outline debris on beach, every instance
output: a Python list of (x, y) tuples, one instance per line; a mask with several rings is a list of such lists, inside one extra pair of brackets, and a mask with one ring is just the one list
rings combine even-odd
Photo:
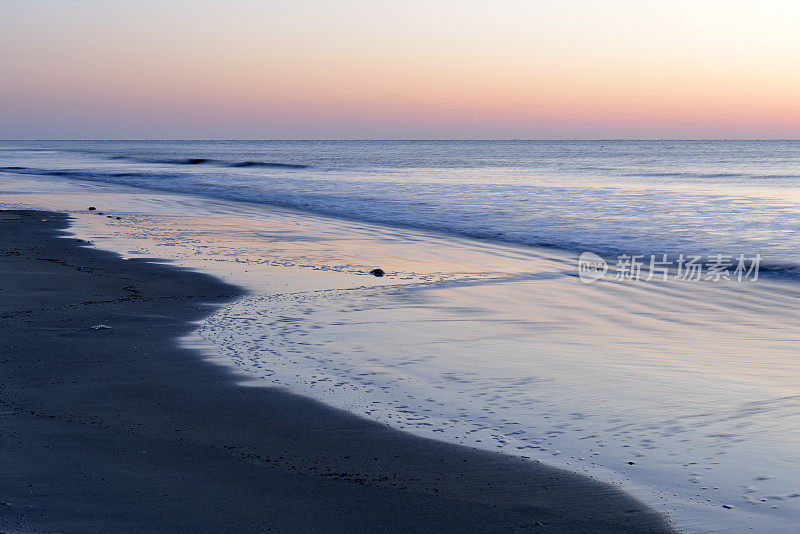
[(91, 329), (96, 330), (100, 330), (111, 329), (112, 327), (103, 324), (99, 324), (99, 325), (92, 326)]
[(88, 209), (88, 211), (95, 211), (96, 209), (97, 208), (93, 206), (89, 206)]
[(370, 271), (370, 273), (374, 276), (379, 277), (383, 277), (385, 273), (382, 269), (378, 268), (376, 268)]

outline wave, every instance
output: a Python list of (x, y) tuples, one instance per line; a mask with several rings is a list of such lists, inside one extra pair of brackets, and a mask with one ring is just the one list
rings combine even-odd
[(237, 168), (259, 167), (268, 168), (301, 169), (309, 168), (310, 165), (278, 162), (248, 161), (235, 162), (208, 158), (163, 159), (151, 159), (120, 155), (109, 158), (115, 160), (123, 160), (141, 163), (176, 165), (215, 165), (224, 167)]
[[(115, 172), (72, 169), (48, 169), (21, 167), (0, 167), (0, 172), (48, 176), (108, 183), (189, 194), (235, 201), (253, 202), (346, 219), (487, 240), (556, 249), (576, 253), (591, 250), (613, 263), (621, 253), (632, 254), (673, 253), (677, 250), (650, 250), (659, 244), (652, 242), (632, 241), (630, 235), (612, 236), (607, 233), (601, 242), (594, 235), (577, 232), (548, 232), (552, 221), (526, 221), (516, 218), (503, 222), (493, 219), (493, 213), (452, 209), (417, 198), (396, 199), (381, 195), (359, 195), (347, 190), (336, 190), (305, 185), (291, 190), (281, 186), (281, 182), (272, 176), (266, 188), (257, 182), (237, 181), (234, 177), (216, 182), (205, 180), (199, 181), (194, 173), (134, 172)], [(765, 274), (782, 277), (800, 278), (800, 264), (794, 262), (785, 257), (764, 258), (760, 270)], [(739, 252), (723, 245), (717, 250), (704, 250), (714, 243), (688, 242), (682, 244), (681, 252), (708, 255), (717, 253), (734, 254)]]
[(232, 163), (227, 166), (234, 167), (261, 167), (284, 168), (304, 169), (309, 167), (308, 165), (271, 162), (245, 161), (246, 162)]
[(636, 173), (625, 173), (621, 176), (630, 177), (676, 178), (697, 179), (732, 178), (741, 179), (799, 179), (800, 175), (794, 174), (761, 174), (739, 173), (714, 173), (692, 172), (638, 172)]
[(153, 159), (153, 160), (123, 156), (113, 156), (109, 159), (116, 160), (122, 160), (139, 162), (144, 163), (170, 164), (187, 165), (195, 165), (211, 163), (215, 162), (215, 160), (206, 158), (173, 159)]
[(88, 180), (93, 181), (113, 181), (114, 178), (140, 178), (157, 177), (166, 178), (180, 176), (161, 173), (129, 172), (99, 172), (79, 170), (54, 170), (9, 166), (7, 167), (0, 167), (0, 172), (4, 172), (14, 174), (25, 174), (45, 176), (63, 177)]

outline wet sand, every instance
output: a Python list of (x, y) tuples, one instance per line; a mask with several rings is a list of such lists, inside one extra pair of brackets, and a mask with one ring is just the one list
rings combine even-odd
[(55, 235), (69, 224), (65, 215), (30, 212), (0, 212), (0, 455), (4, 465), (0, 482), (0, 529), (12, 532), (157, 531), (320, 532), (669, 532), (666, 520), (631, 497), (604, 483), (522, 459), (415, 437), (277, 389), (244, 387), (224, 368), (205, 362), (200, 354), (179, 346), (176, 339), (194, 330), (196, 322), (242, 291), (205, 275), (139, 260), (126, 260)]

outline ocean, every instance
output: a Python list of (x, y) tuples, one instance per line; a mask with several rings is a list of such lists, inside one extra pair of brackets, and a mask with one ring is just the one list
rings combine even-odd
[[(243, 387), (278, 386), (416, 434), (529, 458), (615, 483), (665, 512), (686, 532), (792, 532), (800, 518), (800, 360), (800, 290), (795, 277), (800, 264), (800, 141), (5, 141), (0, 143), (0, 206), (68, 210), (75, 218), (73, 234), (128, 257), (161, 258), (229, 280), (250, 290), (247, 296), (214, 312), (185, 343), (206, 347), (208, 359), (240, 375)], [(588, 251), (607, 261), (608, 273), (594, 281), (582, 278), (577, 257)], [(684, 259), (699, 256), (705, 269), (697, 279), (680, 275)], [(639, 257), (643, 276), (621, 270), (620, 258)], [(739, 256), (756, 268), (738, 279), (734, 271)], [(655, 260), (667, 259), (670, 269), (647, 279)], [(710, 270), (715, 258), (731, 262), (720, 277)], [(381, 266), (388, 276), (376, 279), (367, 272)]]
[(797, 270), (800, 233), (797, 188), (800, 183), (800, 141), (191, 141), (66, 141), (62, 142), (4, 142), (3, 172), (68, 177), (288, 207), (355, 220), (427, 229), (492, 240), (573, 250), (591, 250), (605, 254), (635, 253), (652, 254), (763, 254), (766, 269)]

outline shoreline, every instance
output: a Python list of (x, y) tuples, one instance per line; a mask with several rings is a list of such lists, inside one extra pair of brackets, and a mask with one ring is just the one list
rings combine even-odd
[[(544, 532), (669, 532), (663, 517), (609, 484), (533, 462), (413, 436), (277, 389), (240, 387), (229, 371), (204, 361), (199, 353), (179, 346), (176, 339), (195, 330), (194, 322), (210, 314), (214, 307), (242, 294), (241, 290), (202, 274), (139, 260), (123, 260), (114, 254), (81, 246), (76, 240), (55, 237), (68, 223), (65, 215), (32, 211), (2, 212), (0, 318), (2, 353), (13, 355), (0, 363), (0, 387), (3, 409), (2, 452), (11, 468), (4, 478), (0, 523), (6, 530), (31, 531), (140, 530), (330, 531), (365, 530), (432, 532), (537, 530)], [(100, 323), (112, 329), (91, 330)]]

